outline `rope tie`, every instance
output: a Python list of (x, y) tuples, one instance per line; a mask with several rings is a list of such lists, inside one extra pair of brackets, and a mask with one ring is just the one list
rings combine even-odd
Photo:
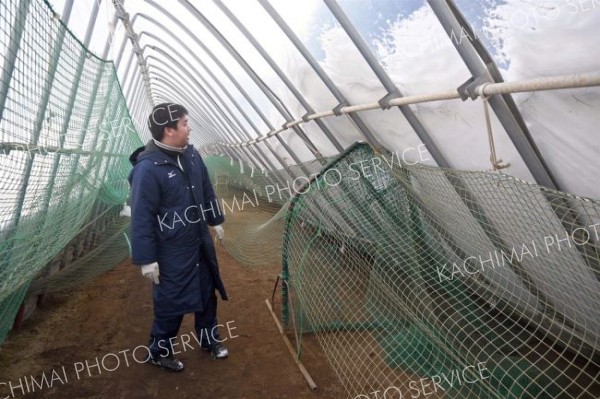
[(484, 112), (485, 117), (488, 136), (488, 140), (490, 148), (490, 161), (492, 164), (493, 171), (497, 171), (506, 168), (510, 167), (510, 163), (502, 164), (502, 160), (497, 158), (495, 146), (492, 129), (488, 100), (490, 96), (484, 95), (485, 87), (491, 83), (484, 83), (478, 87), (478, 93), (483, 102)]

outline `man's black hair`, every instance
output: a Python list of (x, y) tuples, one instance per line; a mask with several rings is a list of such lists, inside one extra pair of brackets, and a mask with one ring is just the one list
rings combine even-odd
[(177, 128), (177, 122), (184, 116), (189, 114), (187, 110), (183, 105), (172, 103), (161, 103), (154, 107), (148, 119), (148, 126), (153, 138), (158, 141), (162, 140), (164, 134), (164, 130), (166, 127)]

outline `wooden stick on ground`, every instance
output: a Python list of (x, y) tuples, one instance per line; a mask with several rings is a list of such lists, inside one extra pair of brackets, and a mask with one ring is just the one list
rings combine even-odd
[(311, 389), (312, 390), (316, 390), (317, 386), (312, 378), (302, 363), (297, 357), (292, 345), (285, 333), (277, 317), (274, 312), (271, 304), (267, 298), (265, 302), (274, 320), (285, 343), (288, 349), (299, 369), (302, 374), (306, 380)]

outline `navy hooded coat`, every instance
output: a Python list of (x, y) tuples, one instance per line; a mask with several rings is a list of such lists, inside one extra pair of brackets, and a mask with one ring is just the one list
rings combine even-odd
[[(220, 224), (224, 221), (205, 165), (199, 153), (190, 144), (178, 159), (166, 154), (150, 140), (145, 147), (140, 147), (129, 158), (134, 167), (129, 176), (131, 188), (131, 230), (132, 262), (138, 266), (155, 262), (159, 264), (160, 284), (153, 284), (154, 309), (156, 317), (172, 317), (188, 313), (202, 311), (207, 297), (214, 294), (214, 289), (218, 290), (223, 300), (227, 300), (227, 295), (220, 277), (215, 248), (208, 227)], [(178, 160), (184, 170), (179, 167)]]

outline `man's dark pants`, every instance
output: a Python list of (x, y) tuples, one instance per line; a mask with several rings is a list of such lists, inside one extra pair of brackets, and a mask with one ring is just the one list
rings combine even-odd
[[(217, 325), (217, 299), (213, 280), (210, 272), (207, 267), (201, 267), (201, 273), (202, 289), (209, 288), (208, 290), (203, 291), (203, 311), (199, 312), (195, 312), (195, 326), (196, 336), (202, 347), (207, 348), (221, 341)], [(160, 317), (155, 315), (149, 343), (149, 349), (152, 357), (156, 359), (160, 356), (166, 357), (171, 355), (171, 342), (175, 345), (184, 314), (173, 317)]]

